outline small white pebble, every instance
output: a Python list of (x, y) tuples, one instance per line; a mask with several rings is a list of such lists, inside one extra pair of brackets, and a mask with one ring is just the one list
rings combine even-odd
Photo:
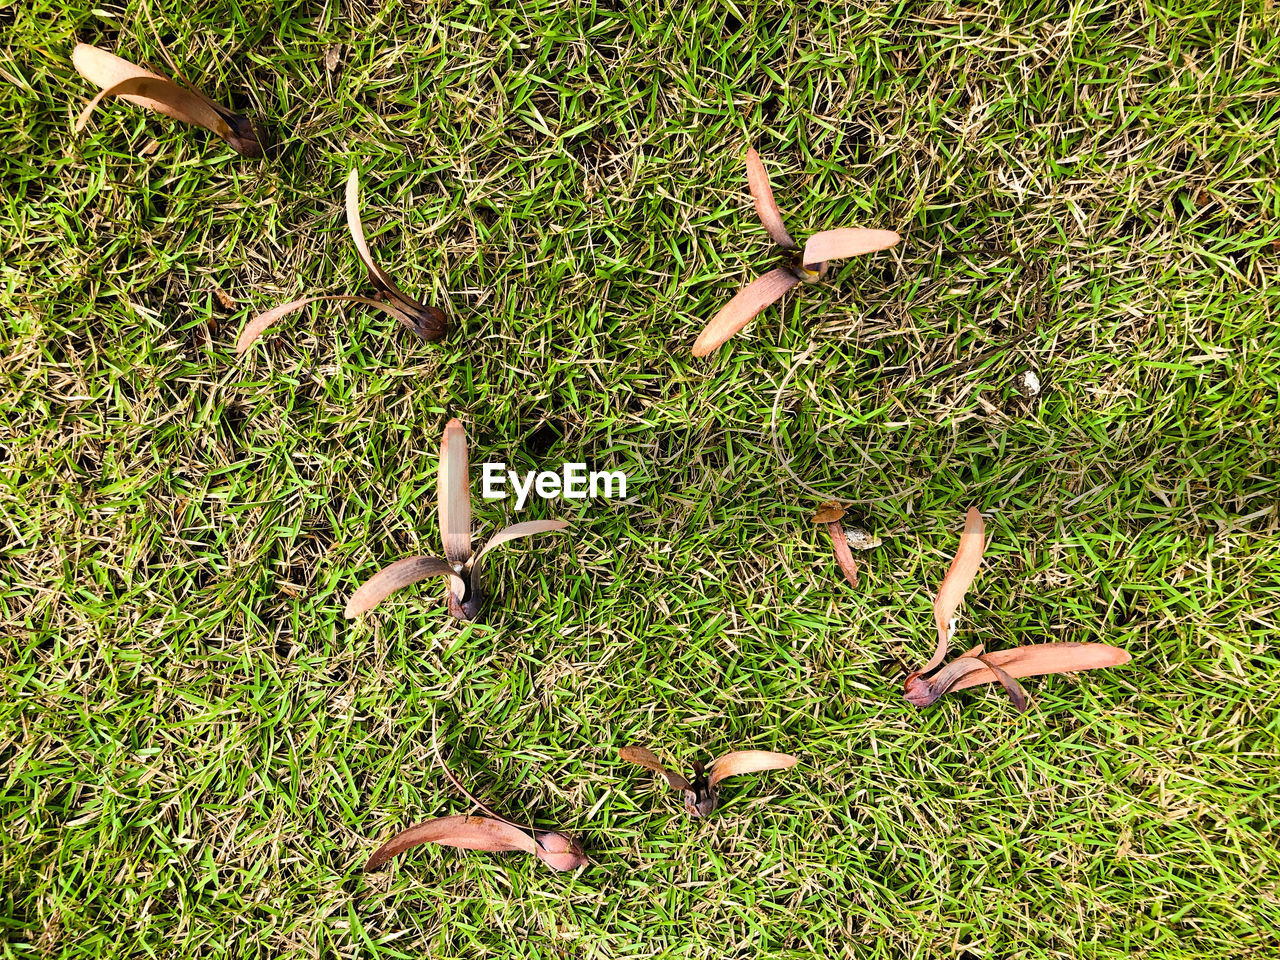
[(1029, 398), (1037, 396), (1041, 390), (1041, 383), (1037, 374), (1031, 370), (1024, 371), (1015, 381), (1016, 388), (1023, 396)]

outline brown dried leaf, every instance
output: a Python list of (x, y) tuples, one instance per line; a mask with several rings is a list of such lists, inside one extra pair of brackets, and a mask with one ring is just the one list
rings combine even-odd
[(376, 308), (403, 322), (402, 315), (392, 306), (384, 302), (356, 296), (334, 296), (309, 297), (298, 299), (273, 308), (257, 316), (244, 327), (237, 341), (236, 349), (237, 355), (243, 355), (265, 330), (284, 317), (301, 309), (311, 303), (321, 301), (358, 303)]
[(980, 671), (969, 672), (952, 685), (950, 689), (959, 690), (987, 683), (997, 682), (998, 678), (987, 666), (993, 665), (1002, 669), (1012, 678), (1073, 672), (1122, 665), (1131, 661), (1131, 655), (1126, 651), (1110, 645), (1094, 643), (1048, 643), (1028, 645), (985, 654), (983, 658), (987, 662)]
[(234, 310), (237, 306), (236, 300), (227, 293), (219, 286), (215, 284), (211, 287), (213, 295), (221, 307), (225, 310)]
[(950, 625), (955, 612), (973, 581), (980, 566), (984, 548), (984, 525), (980, 512), (972, 506), (966, 513), (966, 523), (957, 552), (940, 587), (934, 603), (935, 622), (938, 634), (938, 643), (933, 656), (920, 672), (927, 673), (943, 661), (950, 638)]
[(409, 827), (378, 848), (364, 866), (365, 873), (374, 871), (399, 854), (424, 843), (432, 843), (464, 849), (492, 852), (522, 851), (536, 855), (539, 849), (533, 838), (522, 830), (500, 820), (476, 816), (451, 816), (426, 821)]
[(818, 512), (811, 518), (813, 523), (820, 524), (827, 524), (839, 521), (845, 516), (845, 511), (838, 501), (829, 501), (820, 505)]
[(201, 92), (188, 90), (170, 79), (92, 45), (78, 43), (71, 58), (79, 73), (101, 89), (80, 115), (73, 129), (78, 133), (83, 129), (94, 110), (107, 96), (119, 96), (143, 107), (209, 130), (222, 138), (243, 156), (256, 157), (262, 154), (261, 133), (253, 122), (212, 101)]
[(749, 148), (746, 155), (747, 172), (749, 188), (755, 204), (757, 215), (774, 241), (787, 249), (795, 249), (797, 245), (786, 229), (781, 213), (775, 201), (768, 176), (755, 148)]
[(678, 773), (667, 769), (653, 753), (645, 747), (632, 745), (621, 748), (619, 754), (621, 758), (657, 773), (665, 778), (671, 788), (683, 791), (691, 791), (692, 787), (688, 780)]
[(446, 557), (453, 565), (465, 565), (472, 557), (471, 528), (471, 512), (468, 453), (465, 431), (459, 419), (453, 418), (446, 425), (441, 448), (438, 483), (439, 519)]
[(708, 786), (713, 791), (721, 781), (728, 777), (770, 770), (791, 768), (799, 762), (798, 758), (787, 754), (764, 751), (747, 750), (730, 752), (713, 761), (708, 770)]
[(437, 557), (414, 556), (397, 561), (380, 571), (358, 589), (349, 600), (344, 611), (345, 617), (349, 619), (371, 610), (394, 591), (433, 576), (446, 576), (450, 582), (451, 592), (461, 595), (465, 589), (464, 584), (449, 563)]
[(894, 231), (855, 228), (842, 228), (817, 233), (811, 236), (806, 242), (802, 259), (805, 268), (811, 271), (819, 271), (827, 261), (871, 253), (889, 248), (897, 244), (901, 237)]
[(838, 565), (848, 581), (854, 587), (858, 587), (858, 569), (857, 564), (853, 557), (842, 527), (838, 521), (827, 524), (833, 544), (835, 555)]
[(408, 296), (395, 282), (373, 259), (367, 243), (359, 210), (359, 184), (358, 171), (352, 168), (346, 185), (345, 204), (348, 225), (361, 260), (365, 267), (374, 286), (395, 305), (400, 312), (396, 319), (427, 341), (441, 339), (447, 330), (447, 321), (442, 311)]
[(720, 346), (739, 331), (759, 313), (778, 300), (800, 282), (798, 278), (790, 269), (776, 268), (753, 281), (724, 306), (699, 335), (692, 349), (693, 357), (704, 357)]

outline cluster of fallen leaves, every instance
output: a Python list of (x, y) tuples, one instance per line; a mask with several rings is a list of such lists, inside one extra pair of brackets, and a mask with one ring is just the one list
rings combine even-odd
[[(1018, 711), (1026, 709), (1027, 698), (1018, 678), (1120, 665), (1131, 659), (1124, 650), (1096, 643), (1044, 643), (987, 653), (980, 643), (953, 660), (945, 660), (956, 628), (955, 614), (981, 566), (986, 537), (981, 514), (971, 507), (955, 558), (933, 603), (938, 639), (931, 660), (905, 678), (905, 699), (923, 708), (949, 693), (988, 683), (1001, 683)], [(479, 550), (473, 548), (467, 439), (461, 422), (453, 418), (445, 428), (439, 459), (439, 515), (444, 557), (413, 555), (390, 564), (354, 591), (344, 610), (348, 619), (370, 611), (394, 591), (428, 578), (445, 577), (449, 614), (461, 621), (476, 621), (486, 597), (481, 562), (491, 549), (517, 538), (566, 529), (567, 521), (543, 520), (513, 524), (495, 533)], [(210, 131), (244, 157), (261, 157), (270, 143), (260, 124), (210, 99), (191, 83), (185, 86), (96, 47), (79, 44), (72, 55), (76, 69), (100, 89), (76, 120), (75, 131), (83, 130), (99, 104), (114, 96)], [(435, 753), (447, 780), (484, 814), (452, 815), (415, 824), (395, 836), (372, 854), (364, 869), (376, 870), (398, 854), (425, 843), (492, 852), (524, 851), (559, 871), (574, 870), (589, 863), (582, 846), (574, 835), (511, 820), (474, 797)], [(707, 356), (797, 285), (825, 279), (830, 261), (884, 250), (898, 243), (899, 235), (887, 230), (839, 228), (811, 235), (796, 260), (767, 272), (741, 290), (702, 330), (691, 350), (696, 357)], [(406, 294), (371, 256), (360, 215), (358, 173), (353, 168), (346, 184), (345, 209), (352, 240), (379, 298), (341, 295), (308, 296), (278, 306), (253, 318), (240, 333), (236, 349), (242, 356), (268, 328), (284, 317), (318, 301), (352, 302), (380, 309), (425, 341), (439, 340), (448, 330), (444, 312)], [(728, 777), (793, 767), (798, 759), (788, 754), (751, 750), (730, 752), (704, 765), (694, 761), (692, 780), (666, 767), (648, 747), (628, 746), (620, 750), (620, 758), (655, 772), (681, 794), (688, 815), (705, 818), (717, 808), (720, 785)], [(845, 511), (838, 502), (824, 503), (812, 520), (827, 528), (839, 568), (852, 586), (858, 586), (858, 567), (851, 550), (873, 549), (880, 541), (859, 528), (843, 526)], [(758, 217), (773, 240), (787, 251), (801, 251), (787, 230), (759, 155), (750, 148), (746, 157), (748, 185)], [(332, 72), (341, 52), (336, 46), (325, 53), (325, 67)], [(235, 308), (235, 301), (218, 288), (214, 292), (226, 310)]]

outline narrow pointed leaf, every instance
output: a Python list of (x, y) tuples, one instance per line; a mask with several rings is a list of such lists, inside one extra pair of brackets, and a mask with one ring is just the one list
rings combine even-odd
[[(986, 661), (1002, 669), (1010, 676), (1016, 678), (1072, 672), (1116, 666), (1130, 662), (1131, 656), (1128, 652), (1110, 645), (1091, 643), (1049, 643), (1022, 646), (1009, 650), (996, 651), (983, 655)], [(955, 682), (949, 689), (958, 690), (999, 680), (984, 663), (981, 670), (970, 672)]]
[(398, 319), (411, 330), (426, 340), (436, 340), (443, 336), (447, 328), (447, 319), (439, 309), (412, 298), (402, 290), (389, 274), (374, 261), (368, 246), (359, 209), (359, 180), (358, 171), (352, 168), (346, 186), (345, 203), (348, 225), (359, 256), (366, 269), (373, 284), (380, 292), (394, 302), (402, 314)]
[(894, 231), (854, 228), (843, 228), (816, 233), (806, 241), (802, 261), (807, 270), (818, 271), (827, 261), (871, 253), (889, 248), (897, 244), (901, 237)]
[(145, 108), (209, 130), (222, 138), (239, 153), (253, 158), (262, 154), (261, 133), (253, 122), (216, 103), (200, 92), (186, 89), (172, 80), (92, 45), (78, 43), (71, 58), (79, 73), (101, 89), (77, 119), (75, 131), (80, 132), (97, 106), (108, 96), (118, 96)]
[(518, 538), (562, 530), (570, 526), (569, 521), (557, 520), (537, 520), (521, 522), (511, 525), (495, 533), (482, 548), (477, 557), (477, 561), (492, 549)]
[(404, 323), (404, 316), (393, 306), (385, 302), (357, 296), (325, 295), (298, 299), (273, 308), (252, 319), (243, 329), (237, 341), (236, 349), (237, 355), (243, 355), (265, 330), (286, 316), (293, 313), (314, 302), (322, 301), (358, 303), (381, 310)]
[(460, 421), (455, 417), (449, 421), (444, 431), (439, 464), (439, 518), (446, 558), (453, 564), (466, 564), (472, 557), (468, 448), (465, 431)]
[(692, 791), (692, 786), (681, 774), (668, 770), (652, 752), (643, 746), (628, 746), (620, 749), (619, 754), (622, 759), (639, 765), (659, 774), (665, 778), (671, 788), (683, 791)]
[(345, 617), (352, 618), (372, 609), (393, 592), (401, 588), (435, 576), (443, 576), (449, 579), (451, 591), (459, 595), (465, 590), (465, 585), (447, 562), (435, 557), (415, 556), (396, 561), (376, 574), (353, 594), (345, 607)]
[(927, 673), (943, 661), (950, 638), (950, 624), (955, 612), (973, 581), (980, 566), (984, 549), (984, 525), (980, 512), (972, 506), (966, 513), (966, 522), (956, 554), (940, 587), (934, 603), (934, 611), (938, 640), (934, 655), (920, 672)]
[(733, 297), (701, 332), (692, 348), (694, 357), (704, 357), (720, 346), (740, 330), (758, 314), (779, 299), (800, 282), (793, 272), (784, 268), (776, 268), (753, 281)]
[(537, 846), (533, 838), (523, 831), (502, 821), (476, 816), (451, 816), (426, 821), (409, 827), (378, 848), (365, 865), (364, 870), (370, 872), (376, 870), (398, 854), (425, 843), (432, 843), (464, 849), (492, 852), (522, 851), (536, 855)]
[(773, 240), (778, 244), (788, 249), (795, 249), (797, 245), (790, 235), (785, 226), (782, 215), (775, 201), (768, 175), (755, 149), (749, 148), (746, 155), (746, 162), (749, 188), (753, 198), (757, 215)]
[(794, 766), (799, 762), (798, 758), (787, 754), (764, 751), (736, 751), (724, 755), (712, 762), (708, 775), (708, 785), (713, 791), (721, 781), (728, 777), (756, 772), (779, 769), (787, 769)]

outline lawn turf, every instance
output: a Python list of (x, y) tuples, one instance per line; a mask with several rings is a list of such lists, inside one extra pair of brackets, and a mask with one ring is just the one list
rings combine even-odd
[[(27, 0), (0, 11), (0, 250), (0, 957), (1041, 957), (1045, 958), (1280, 956), (1277, 667), (1280, 236), (1280, 6), (1245, 3), (876, 4), (466, 2), (365, 5), (266, 2), (124, 5)], [(437, 548), (435, 453), (450, 415), (467, 424), (474, 463), (501, 459), (522, 470), (580, 460), (631, 474), (627, 501), (533, 503), (520, 517), (571, 517), (572, 531), (519, 542), (496, 557), (487, 626), (450, 622), (436, 582), (403, 591), (357, 622), (341, 617), (353, 587), (392, 559)], [(1107, 641), (1135, 656), (1115, 671), (1026, 681), (1034, 706), (1018, 717), (997, 689), (966, 690), (920, 713), (901, 699), (902, 677), (932, 649), (930, 603), (971, 503), (987, 515), (988, 558), (963, 612), (961, 642)], [(898, 248), (838, 265), (829, 282), (788, 297), (706, 361), (688, 355), (697, 331), (744, 281), (779, 262), (744, 189), (746, 145), (760, 149), (793, 235), (846, 224), (899, 230)], [(78, 138), (70, 125), (93, 91), (69, 65), (77, 39), (169, 72), (164, 51), (211, 95), (266, 119), (281, 143), (274, 161), (245, 161), (208, 133), (108, 100)], [(572, 876), (531, 859), (423, 848), (366, 877), (359, 868), (377, 845), (410, 822), (469, 809), (431, 767), (432, 718), (453, 769), (511, 815), (579, 831), (594, 863)], [(358, 166), (370, 244), (405, 289), (446, 307), (455, 329), (430, 346), (364, 306), (322, 306), (280, 323), (238, 363), (233, 340), (254, 313), (307, 292), (370, 293), (344, 222), (341, 186)], [(794, 751), (801, 767), (729, 782), (720, 811), (703, 823), (615, 750), (636, 741), (683, 765), (739, 746)], [(821, 498), (840, 497), (884, 545), (863, 556), (861, 587), (845, 584), (809, 514)], [(480, 502), (484, 532), (513, 518), (510, 503)], [(1015, 389), (1028, 368), (1045, 384), (1032, 400)]]

